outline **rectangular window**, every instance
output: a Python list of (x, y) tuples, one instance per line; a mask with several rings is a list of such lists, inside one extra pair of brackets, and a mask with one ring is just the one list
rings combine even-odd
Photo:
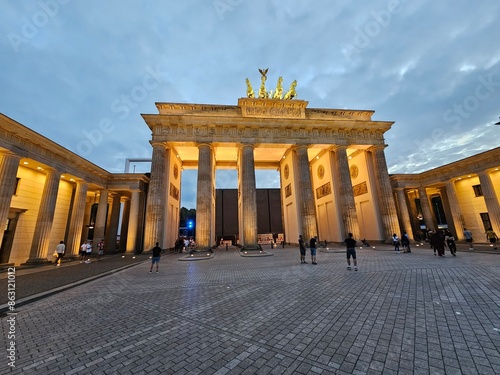
[(483, 195), (483, 194), (482, 190), (481, 185), (473, 185), (472, 188), (473, 186), (474, 193), (476, 197), (484, 196)]
[(18, 195), (18, 190), (19, 186), (20, 178), (16, 178), (16, 181), (13, 192), (13, 195)]
[(491, 222), (488, 213), (480, 213), (480, 215), (484, 228), (485, 232), (491, 228)]

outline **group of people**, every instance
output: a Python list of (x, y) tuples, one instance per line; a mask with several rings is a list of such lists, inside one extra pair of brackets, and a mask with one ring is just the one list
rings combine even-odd
[(175, 242), (174, 247), (174, 251), (177, 253), (181, 253), (185, 250), (186, 251), (190, 248), (194, 248), (196, 244), (193, 238), (189, 238), (185, 237), (183, 238), (179, 237)]
[[(85, 241), (80, 247), (80, 263), (91, 263), (91, 259), (90, 259), (92, 252), (92, 245), (91, 241)], [(97, 260), (100, 261), (101, 257), (104, 253), (104, 240), (101, 239), (98, 243), (97, 246)]]
[[(346, 251), (347, 257), (348, 270), (351, 270), (351, 258), (352, 258), (355, 272), (357, 270), (356, 249), (355, 251), (356, 242), (353, 238), (352, 233), (349, 233), (347, 238), (344, 241), (346, 245), (347, 249)], [(316, 257), (317, 249), (317, 236), (313, 236), (309, 241), (309, 245), (311, 257), (311, 262), (313, 265), (317, 265)], [(302, 235), (299, 235), (299, 244), (300, 258), (301, 264), (307, 264), (306, 255), (307, 247)]]
[[(456, 239), (450, 231), (446, 229), (447, 230), (437, 230), (436, 232), (432, 232), (432, 230), (429, 230), (428, 235), (430, 245), (433, 250), (434, 254), (441, 257), (445, 257), (445, 247), (448, 246), (450, 253), (454, 256), (456, 256), (456, 242), (455, 244)], [(470, 238), (472, 242), (472, 237), (470, 237)], [(466, 238), (467, 241), (467, 235)]]
[[(87, 240), (80, 246), (80, 263), (89, 263), (91, 262), (90, 258), (92, 253), (92, 246), (91, 241)], [(62, 239), (54, 251), (54, 257), (56, 258), (53, 264), (55, 266), (60, 266), (63, 258), (66, 252), (66, 247)], [(97, 260), (100, 261), (101, 257), (104, 253), (104, 241), (103, 239), (98, 242), (97, 247)]]
[(402, 246), (404, 254), (405, 253), (411, 253), (410, 242), (409, 235), (405, 232), (402, 233), (401, 239), (394, 233), (392, 237), (392, 241), (396, 253), (400, 253), (400, 246)]
[[(313, 265), (317, 265), (316, 259), (317, 247), (316, 249), (317, 243), (317, 236), (313, 236), (309, 241), (309, 245), (311, 256), (311, 262)], [(302, 235), (299, 235), (299, 247), (301, 264), (307, 264), (306, 257), (306, 245)]]
[[(445, 257), (445, 247), (447, 246), (453, 256), (456, 256), (457, 247), (455, 242), (456, 240), (452, 233), (447, 230), (439, 230), (435, 232), (431, 230), (427, 233), (431, 247), (434, 251), (434, 255), (437, 255), (441, 257)], [(351, 271), (351, 258), (352, 258), (355, 272), (357, 271), (356, 246), (356, 241), (350, 232), (344, 242), (346, 246), (347, 264), (347, 269)], [(409, 235), (404, 231), (400, 239), (394, 232), (392, 237), (392, 241), (396, 253), (400, 253), (400, 247), (402, 247), (404, 252), (411, 253), (410, 242)], [(302, 235), (299, 235), (299, 241), (300, 258), (301, 264), (306, 264), (306, 253), (307, 247)], [(311, 263), (316, 266), (316, 252), (317, 236), (313, 236), (309, 241), (309, 245), (311, 256)], [(496, 250), (497, 248), (496, 242), (499, 238), (490, 227), (486, 233), (486, 238)], [(472, 251), (473, 249), (473, 240), (472, 233), (466, 228), (464, 228), (464, 236)], [(364, 239), (362, 242), (367, 243)]]

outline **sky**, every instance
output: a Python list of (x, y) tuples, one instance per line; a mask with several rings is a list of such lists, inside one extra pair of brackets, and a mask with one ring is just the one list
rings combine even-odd
[[(282, 76), (285, 84), (297, 79), (297, 99), (309, 101), (308, 108), (326, 108), (374, 110), (373, 120), (396, 122), (385, 134), (387, 164), (390, 173), (419, 173), (500, 146), (500, 126), (494, 126), (500, 115), (500, 2), (496, 0), (373, 0), (369, 1), (353, 0), (251, 0), (193, 0), (175, 1), (153, 0), (60, 0), (16, 1), (0, 0), (0, 112), (110, 172), (123, 173), (126, 159), (151, 158), (150, 131), (140, 114), (157, 113), (155, 102), (170, 102), (236, 105), (238, 98), (246, 95), (245, 77), (256, 87), (260, 79), (259, 68), (268, 68), (268, 83)], [(185, 171), (182, 177), (181, 206), (195, 209), (196, 171)], [(279, 187), (279, 175), (275, 172), (257, 172), (257, 187)], [(236, 188), (236, 173), (232, 171), (217, 172), (217, 188)], [(130, 172), (149, 172), (149, 163), (132, 163)]]

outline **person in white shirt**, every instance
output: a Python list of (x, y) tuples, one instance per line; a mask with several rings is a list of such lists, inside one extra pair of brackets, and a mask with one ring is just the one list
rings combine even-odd
[(55, 266), (60, 266), (61, 261), (65, 253), (65, 246), (64, 241), (60, 241), (60, 242), (56, 247), (57, 257), (54, 263)]

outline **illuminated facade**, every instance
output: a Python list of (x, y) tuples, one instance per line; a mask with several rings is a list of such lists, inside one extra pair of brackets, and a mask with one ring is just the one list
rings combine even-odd
[(146, 214), (144, 247), (148, 248), (158, 241), (165, 247), (174, 247), (175, 235), (176, 221), (178, 217), (180, 181), (179, 169), (198, 168), (197, 195), (196, 240), (198, 247), (207, 248), (216, 243), (215, 226), (215, 169), (220, 168), (232, 168), (238, 170), (238, 204), (239, 244), (249, 249), (258, 247), (255, 169), (274, 169), (280, 171), (283, 227), (286, 242), (295, 243), (301, 233), (306, 239), (316, 235), (322, 240), (341, 242), (350, 231), (355, 237), (378, 241), (388, 241), (394, 232), (399, 232), (398, 220), (384, 153), (384, 133), (391, 128), (392, 122), (371, 120), (373, 111), (327, 109), (308, 109), (306, 101), (262, 98), (239, 98), (237, 106), (170, 103), (157, 103), (158, 114), (142, 115), (152, 132), (153, 159)]
[[(149, 181), (146, 176), (138, 174), (111, 174), (86, 160), (4, 115), (0, 114), (0, 208), (0, 222), (5, 224), (0, 246), (0, 264), (44, 263), (51, 258), (56, 245), (62, 240), (66, 242), (66, 256), (77, 256), (81, 243), (87, 239), (90, 233), (95, 239), (105, 239), (106, 252), (124, 251), (133, 252), (141, 246), (142, 239), (146, 187)], [(115, 244), (120, 237), (120, 248)]]
[(500, 234), (500, 148), (496, 148), (419, 174), (397, 174), (390, 176), (398, 207), (398, 216), (402, 227), (415, 237), (420, 235), (421, 230), (428, 229), (448, 228), (459, 239), (463, 239), (463, 231), (465, 227), (472, 232), (475, 242), (486, 242), (485, 232), (490, 228)]
[(150, 248), (158, 241), (163, 248), (173, 248), (178, 234), (182, 170), (198, 168), (197, 192), (196, 244), (205, 249), (216, 244), (216, 203), (215, 172), (219, 167), (238, 170), (237, 214), (239, 226), (238, 243), (247, 249), (256, 248), (259, 242), (255, 169), (275, 169), (280, 175), (281, 216), (285, 242), (296, 243), (300, 233), (306, 238), (318, 235), (320, 241), (341, 242), (349, 231), (358, 239), (387, 242), (393, 233), (407, 232), (415, 239), (422, 229), (448, 228), (463, 240), (463, 228), (467, 227), (479, 242), (486, 242), (484, 232), (489, 226), (500, 234), (500, 147), (420, 174), (388, 174), (384, 151), (385, 145), (383, 135), (394, 123), (371, 120), (374, 111), (307, 108), (307, 101), (260, 98), (241, 98), (235, 106), (173, 103), (157, 103), (158, 114), (142, 115), (152, 132), (153, 155), (150, 178), (143, 174), (130, 173), (114, 174), (108, 172), (0, 113), (0, 220), (5, 225), (0, 244), (0, 264), (46, 263), (60, 239), (66, 242), (68, 256), (76, 256), (81, 243), (88, 238), (105, 239), (107, 252), (135, 252)]

